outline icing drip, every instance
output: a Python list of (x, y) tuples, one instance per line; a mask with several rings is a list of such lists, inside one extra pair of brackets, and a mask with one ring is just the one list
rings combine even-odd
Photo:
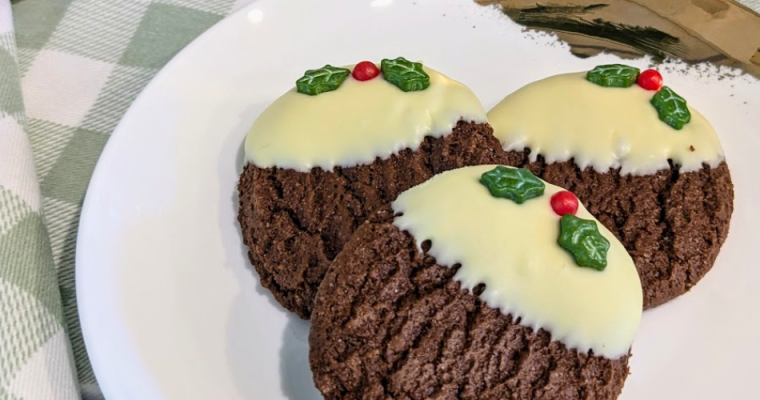
[[(486, 285), (480, 297), (490, 306), (521, 319), (521, 324), (537, 329), (543, 328), (551, 333), (553, 339), (582, 352), (593, 350), (594, 354), (616, 359), (628, 353), (638, 327), (642, 311), (642, 290), (635, 265), (623, 246), (602, 224), (597, 221), (599, 232), (610, 242), (606, 268), (602, 271), (577, 266), (570, 254), (557, 244), (561, 218), (552, 209), (551, 196), (565, 189), (546, 183), (545, 195), (525, 201), (522, 205), (507, 199), (493, 197), (479, 181), (482, 174), (495, 166), (476, 166), (449, 171), (403, 193), (392, 204), (394, 212), (404, 214), (395, 218), (394, 225), (411, 233), (419, 245), (426, 240), (433, 241), (429, 253), (442, 265), (462, 264), (455, 277), (469, 291), (482, 282)], [(596, 221), (581, 204), (576, 215), (581, 218)]]
[(385, 158), (406, 148), (415, 150), (426, 136), (440, 137), (449, 134), (459, 120), (486, 122), (485, 112), (476, 95), (467, 87), (429, 68), (423, 68), (430, 77), (430, 86), (422, 91), (405, 92), (380, 77), (362, 82), (349, 76), (337, 90), (310, 96), (298, 93), (293, 89), (278, 99), (265, 110), (254, 123), (246, 138), (245, 147), (247, 161), (261, 167), (278, 167), (304, 171), (317, 167), (330, 171), (335, 166), (345, 167), (371, 163), (376, 157)]
[(587, 81), (583, 72), (550, 77), (527, 85), (505, 98), (488, 113), (488, 119), (506, 151), (531, 148), (531, 162), (540, 154), (550, 163), (573, 159), (580, 168), (591, 167), (602, 174), (611, 168), (621, 168), (621, 174), (648, 175), (669, 167), (668, 160), (680, 165), (682, 173), (701, 169), (704, 162), (715, 168), (724, 158), (723, 151), (714, 129), (701, 114), (689, 107), (692, 116), (691, 121), (680, 130), (676, 130), (659, 120), (657, 112), (650, 102), (655, 93), (634, 85), (628, 88), (611, 88), (599, 86)]

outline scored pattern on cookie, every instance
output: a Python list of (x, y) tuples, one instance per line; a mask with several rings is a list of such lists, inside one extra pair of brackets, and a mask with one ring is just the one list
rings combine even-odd
[(439, 263), (427, 253), (427, 243), (418, 250), (414, 239), (391, 224), (393, 217), (391, 210), (382, 210), (359, 229), (347, 245), (345, 255), (334, 262), (318, 294), (309, 337), (311, 366), (316, 385), (326, 400), (352, 399), (556, 399), (581, 399), (612, 400), (617, 398), (628, 375), (628, 355), (614, 360), (569, 349), (544, 330), (534, 330), (523, 325), (520, 319), (488, 306), (473, 293), (462, 290), (460, 284), (452, 279), (457, 270)]

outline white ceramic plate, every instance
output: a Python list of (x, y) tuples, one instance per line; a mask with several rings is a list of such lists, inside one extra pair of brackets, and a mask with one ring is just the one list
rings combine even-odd
[[(247, 261), (236, 219), (236, 179), (243, 163), (242, 142), (248, 127), (267, 104), (292, 86), (305, 69), (399, 56), (420, 60), (471, 86), (488, 107), (521, 85), (554, 73), (581, 70), (615, 60), (611, 55), (584, 60), (571, 56), (566, 47), (547, 37), (530, 38), (497, 11), (465, 1), (322, 0), (318, 1), (261, 0), (220, 23), (182, 52), (155, 79), (132, 106), (108, 144), (93, 176), (83, 211), (77, 253), (77, 289), (83, 332), (95, 372), (108, 400), (317, 399), (307, 361), (307, 323), (287, 314), (259, 284)], [(756, 375), (760, 368), (760, 269), (757, 254), (760, 235), (758, 160), (760, 153), (760, 82), (746, 77), (718, 81), (710, 69), (686, 75), (678, 64), (664, 78), (712, 121), (722, 137), (736, 186), (736, 208), (729, 237), (716, 266), (693, 292), (644, 315), (622, 399), (760, 399)]]

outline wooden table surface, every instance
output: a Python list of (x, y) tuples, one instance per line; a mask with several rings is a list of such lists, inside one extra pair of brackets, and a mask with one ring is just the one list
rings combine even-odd
[(740, 68), (760, 79), (760, 16), (739, 3), (729, 0), (561, 0), (540, 1), (518, 0), (475, 0), (479, 4), (500, 7), (503, 12), (517, 23), (532, 29), (554, 32), (571, 46), (572, 53), (581, 57), (587, 57), (603, 51), (610, 52), (628, 58), (635, 58), (648, 54), (659, 60), (669, 57), (678, 58), (690, 62), (708, 62)]

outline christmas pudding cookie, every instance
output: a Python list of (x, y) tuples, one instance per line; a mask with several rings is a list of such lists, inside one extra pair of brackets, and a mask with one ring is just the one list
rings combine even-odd
[(663, 78), (655, 69), (642, 72), (633, 67), (616, 64), (599, 66), (589, 72), (559, 75), (529, 84), (508, 96), (488, 113), (489, 121), (507, 153), (509, 165), (527, 168), (545, 180), (574, 192), (586, 206), (624, 245), (634, 259), (643, 287), (645, 308), (655, 307), (690, 290), (711, 268), (727, 235), (733, 208), (733, 185), (718, 137), (710, 123), (671, 88), (663, 85)]
[(581, 205), (573, 194), (538, 179), (527, 170), (494, 165), (468, 167), (445, 172), (405, 192), (360, 227), (331, 266), (316, 297), (310, 334), (310, 362), (316, 385), (326, 399), (616, 399), (628, 374), (629, 351), (642, 313), (642, 291), (634, 263), (620, 242)]
[(258, 272), (262, 283), (284, 307), (308, 319), (317, 289), (329, 265), (356, 229), (377, 208), (395, 199), (399, 193), (442, 171), (464, 166), (500, 162), (503, 155), (499, 141), (493, 136), (483, 108), (476, 95), (467, 87), (422, 64), (398, 58), (383, 60), (379, 67), (371, 62), (362, 62), (353, 67), (339, 68), (330, 66), (308, 71), (296, 82), (296, 87), (275, 101), (255, 121), (245, 141), (246, 165), (239, 181), (239, 219), (245, 244), (249, 247), (249, 257)]

